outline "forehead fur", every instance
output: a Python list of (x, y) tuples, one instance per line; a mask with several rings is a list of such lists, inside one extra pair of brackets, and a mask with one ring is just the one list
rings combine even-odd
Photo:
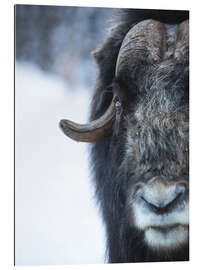
[(150, 170), (156, 170), (168, 176), (173, 177), (181, 176), (184, 174), (188, 175), (188, 168), (189, 158), (188, 153), (189, 133), (188, 112), (188, 108), (184, 106), (173, 111), (167, 110), (167, 105), (163, 111), (157, 111), (156, 106), (153, 106), (154, 100), (150, 101), (147, 107), (142, 104), (140, 104), (128, 118), (126, 125), (128, 126), (127, 131), (126, 153), (125, 160), (127, 160), (129, 165), (128, 169), (133, 170), (138, 173), (138, 175)]

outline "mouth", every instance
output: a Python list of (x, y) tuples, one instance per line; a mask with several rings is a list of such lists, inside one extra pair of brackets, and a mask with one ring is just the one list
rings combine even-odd
[(177, 224), (164, 225), (160, 226), (149, 226), (145, 228), (145, 231), (152, 230), (154, 230), (161, 233), (165, 233), (165, 234), (169, 233), (174, 230), (181, 229), (185, 230), (189, 230), (189, 225), (187, 224), (181, 224), (177, 223)]
[(188, 242), (189, 230), (189, 225), (187, 224), (180, 224), (176, 223), (178, 224), (165, 225), (155, 226), (149, 226), (145, 228), (145, 240), (148, 244), (151, 247), (160, 250), (166, 250), (175, 249), (181, 247), (183, 244)]

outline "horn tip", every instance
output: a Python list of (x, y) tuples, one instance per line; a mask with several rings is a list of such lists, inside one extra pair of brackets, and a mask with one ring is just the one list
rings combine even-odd
[(71, 133), (70, 129), (70, 125), (68, 120), (64, 119), (62, 119), (61, 121), (60, 119), (59, 126), (59, 127), (65, 135), (69, 136), (70, 132)]
[(66, 125), (66, 121), (67, 120), (64, 119), (60, 120), (59, 125), (59, 127), (62, 129), (63, 131)]
[(77, 142), (83, 141), (81, 137), (80, 139), (79, 133), (78, 135), (76, 130), (75, 132), (72, 125), (74, 123), (70, 121), (65, 119), (61, 119), (63, 120), (60, 120), (59, 124), (59, 128), (61, 129), (64, 134), (73, 140)]

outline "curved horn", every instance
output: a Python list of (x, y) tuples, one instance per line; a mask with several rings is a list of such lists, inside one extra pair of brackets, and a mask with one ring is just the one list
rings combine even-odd
[(87, 124), (78, 124), (69, 120), (61, 120), (59, 125), (65, 135), (76, 141), (85, 142), (94, 142), (102, 138), (111, 131), (111, 128), (116, 116), (116, 97), (114, 96), (110, 105), (104, 115), (103, 115), (98, 119), (91, 122)]
[[(160, 63), (164, 58), (167, 51), (167, 33), (164, 24), (154, 20), (144, 20), (131, 28), (127, 33), (123, 41), (117, 58), (115, 75), (118, 76), (119, 73), (126, 69), (126, 73), (132, 71), (136, 63), (144, 63), (149, 64)], [(98, 119), (87, 124), (81, 125), (68, 120), (60, 120), (60, 126), (62, 130), (66, 135), (74, 140), (84, 142), (94, 142), (102, 138), (111, 131), (116, 115), (116, 106), (115, 104), (116, 100), (115, 95), (111, 104), (104, 115)], [(179, 58), (179, 55), (188, 48), (188, 21), (184, 21), (179, 28), (179, 36), (176, 45), (174, 58)]]
[(164, 38), (165, 29), (163, 24), (157, 21), (149, 19), (151, 20), (145, 20), (137, 24), (130, 29), (126, 35), (122, 43), (119, 53), (116, 65), (116, 75), (125, 68), (129, 70), (133, 70), (134, 63), (141, 62), (151, 64), (156, 63), (161, 61), (163, 56), (163, 52), (165, 49), (165, 45)]

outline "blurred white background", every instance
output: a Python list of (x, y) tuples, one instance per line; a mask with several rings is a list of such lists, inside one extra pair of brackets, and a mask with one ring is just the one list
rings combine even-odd
[[(89, 21), (90, 16), (96, 16), (94, 20), (98, 23), (96, 35), (103, 40), (104, 25), (99, 9), (79, 8), (75, 19), (71, 14), (69, 8), (49, 9), (49, 7), (25, 6), (19, 5), (16, 10), (16, 52), (15, 79), (15, 257), (17, 266), (24, 265), (104, 263), (105, 251), (105, 233), (94, 195), (94, 190), (88, 166), (88, 145), (72, 141), (61, 132), (58, 126), (60, 119), (68, 118), (83, 123), (87, 120), (93, 86), (89, 86), (94, 82), (96, 74), (94, 65), (90, 55), (86, 53), (88, 47), (93, 46), (88, 37), (88, 33), (92, 34)], [(77, 37), (74, 37), (73, 26), (77, 29)], [(60, 19), (60, 23), (55, 24), (57, 15)], [(39, 22), (40, 18), (43, 22), (41, 29)], [(101, 9), (103, 15), (106, 9)], [(49, 32), (49, 39), (45, 34)], [(65, 12), (68, 17), (63, 17)], [(100, 25), (96, 15), (96, 13), (100, 21)], [(71, 34), (69, 39), (67, 33)], [(81, 17), (81, 22), (77, 19)], [(111, 12), (110, 8), (107, 13)], [(60, 14), (62, 10), (62, 18)]]

